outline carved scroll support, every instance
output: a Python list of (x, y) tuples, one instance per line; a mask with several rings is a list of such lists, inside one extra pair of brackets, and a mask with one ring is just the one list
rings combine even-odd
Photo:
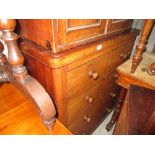
[(131, 70), (132, 75), (135, 71), (137, 67), (142, 59), (142, 55), (145, 49), (146, 45), (145, 45), (146, 43), (152, 28), (154, 23), (154, 19), (149, 19), (145, 20), (144, 26), (142, 31), (138, 45), (136, 47), (136, 52), (134, 56), (133, 57), (132, 65)]
[(46, 126), (51, 128), (55, 122), (55, 118), (56, 112), (53, 102), (48, 94), (38, 81), (31, 77), (28, 73), (26, 68), (23, 64), (24, 62), (24, 58), (18, 47), (17, 43), (18, 35), (13, 32), (15, 28), (16, 24), (15, 20), (2, 20), (1, 18), (0, 23), (0, 29), (3, 33), (2, 37), (1, 38), (6, 42), (8, 50), (8, 61), (7, 61), (5, 56), (2, 52), (4, 48), (2, 44), (0, 42), (0, 82), (8, 82), (8, 81), (12, 83), (19, 89), (23, 92), (25, 96), (27, 96), (34, 104), (35, 102), (36, 107), (43, 122)]

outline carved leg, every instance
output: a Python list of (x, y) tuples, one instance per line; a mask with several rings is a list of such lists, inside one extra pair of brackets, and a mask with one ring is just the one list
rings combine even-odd
[(117, 120), (119, 116), (123, 102), (126, 95), (127, 89), (126, 89), (122, 87), (121, 88), (118, 98), (114, 111), (114, 112), (110, 121), (107, 125), (106, 127), (107, 131), (110, 131)]
[(40, 84), (40, 83), (29, 75), (26, 68), (23, 64), (24, 62), (24, 58), (17, 44), (18, 35), (13, 32), (15, 28), (16, 24), (15, 20), (2, 20), (1, 18), (0, 23), (0, 30), (3, 32), (2, 39), (6, 42), (8, 50), (8, 63), (5, 58), (6, 57), (2, 53), (4, 47), (0, 43), (0, 81), (4, 81), (2, 82), (8, 81), (12, 83), (19, 89), (23, 92), (25, 96), (27, 96), (34, 104), (35, 102), (36, 107), (43, 122), (48, 128), (51, 128), (55, 122), (55, 117), (56, 111), (53, 102), (48, 94), (45, 90)]
[(132, 65), (131, 70), (132, 75), (134, 73), (142, 58), (142, 54), (145, 49), (146, 45), (145, 45), (146, 43), (152, 28), (154, 23), (154, 19), (148, 19), (146, 20), (145, 21), (144, 26), (142, 32), (139, 42), (136, 48), (136, 52), (134, 56), (133, 57)]

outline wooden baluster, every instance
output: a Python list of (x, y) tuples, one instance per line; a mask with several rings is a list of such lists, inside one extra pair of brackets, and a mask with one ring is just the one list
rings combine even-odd
[(106, 126), (107, 131), (110, 131), (111, 130), (113, 126), (116, 122), (119, 116), (123, 102), (126, 95), (127, 89), (126, 89), (122, 87), (119, 94), (119, 97), (118, 97), (116, 105), (111, 119), (110, 121)]
[[(0, 40), (0, 66), (3, 66), (4, 65), (6, 61), (6, 57), (3, 53), (4, 47), (2, 43), (1, 42)], [(7, 75), (4, 71), (0, 71), (0, 83), (3, 82), (7, 82), (9, 80)]]
[[(11, 19), (3, 19), (5, 20), (0, 19), (0, 29), (3, 33), (2, 37), (1, 38), (6, 42), (8, 50), (8, 63), (4, 64), (6, 63), (2, 60), (2, 65), (0, 65), (0, 76), (4, 83), (4, 77), (7, 78), (12, 83), (19, 89), (23, 92), (23, 94), (29, 98), (36, 106), (40, 116), (41, 117), (44, 124), (50, 129), (53, 125), (55, 122), (55, 118), (56, 112), (55, 107), (51, 99), (45, 90), (40, 84), (40, 83), (33, 78), (29, 75), (28, 75), (26, 67), (23, 65), (24, 61), (24, 58), (18, 47), (17, 43), (18, 35), (13, 32), (15, 28), (16, 24), (16, 21)], [(0, 59), (4, 58), (4, 56), (2, 53), (3, 46), (0, 44), (1, 51), (0, 52)]]
[(7, 19), (9, 20), (6, 19), (2, 20), (1, 21), (0, 28), (3, 32), (2, 39), (6, 42), (8, 49), (8, 61), (9, 63), (12, 67), (13, 74), (17, 80), (24, 80), (28, 75), (27, 71), (24, 65), (23, 66), (24, 60), (24, 58), (19, 49), (17, 45), (17, 43), (18, 35), (13, 32), (15, 28), (16, 24), (15, 20)]
[(6, 60), (6, 57), (3, 53), (4, 47), (1, 41), (0, 42), (0, 64), (1, 66), (5, 64)]
[(142, 54), (145, 49), (146, 45), (145, 45), (146, 43), (152, 28), (154, 23), (154, 19), (148, 19), (146, 20), (145, 21), (144, 26), (142, 32), (139, 42), (136, 48), (136, 52), (134, 56), (133, 57), (132, 65), (131, 70), (132, 75), (134, 73), (142, 58)]

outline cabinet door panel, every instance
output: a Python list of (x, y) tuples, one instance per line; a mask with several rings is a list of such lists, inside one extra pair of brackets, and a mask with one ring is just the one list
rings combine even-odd
[(133, 20), (123, 19), (109, 19), (108, 22), (107, 33), (112, 33), (122, 31), (128, 30), (130, 28), (132, 21)]
[(58, 29), (59, 35), (59, 45), (62, 47), (69, 44), (77, 46), (76, 45), (83, 43), (89, 42), (89, 41), (94, 39), (100, 36), (104, 35), (105, 32), (106, 20), (96, 19), (60, 19), (62, 20), (57, 20)]

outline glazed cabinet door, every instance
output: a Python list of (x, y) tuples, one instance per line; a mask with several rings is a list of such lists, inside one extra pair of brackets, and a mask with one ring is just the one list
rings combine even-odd
[(65, 48), (67, 45), (68, 49), (70, 47), (74, 47), (78, 45), (86, 43), (97, 39), (103, 36), (105, 33), (106, 20), (96, 19), (60, 19), (62, 20), (57, 20), (58, 38), (59, 46), (60, 50)]
[(132, 21), (133, 20), (127, 19), (109, 19), (108, 22), (107, 30), (107, 34), (112, 33), (124, 31), (130, 29), (130, 28)]

